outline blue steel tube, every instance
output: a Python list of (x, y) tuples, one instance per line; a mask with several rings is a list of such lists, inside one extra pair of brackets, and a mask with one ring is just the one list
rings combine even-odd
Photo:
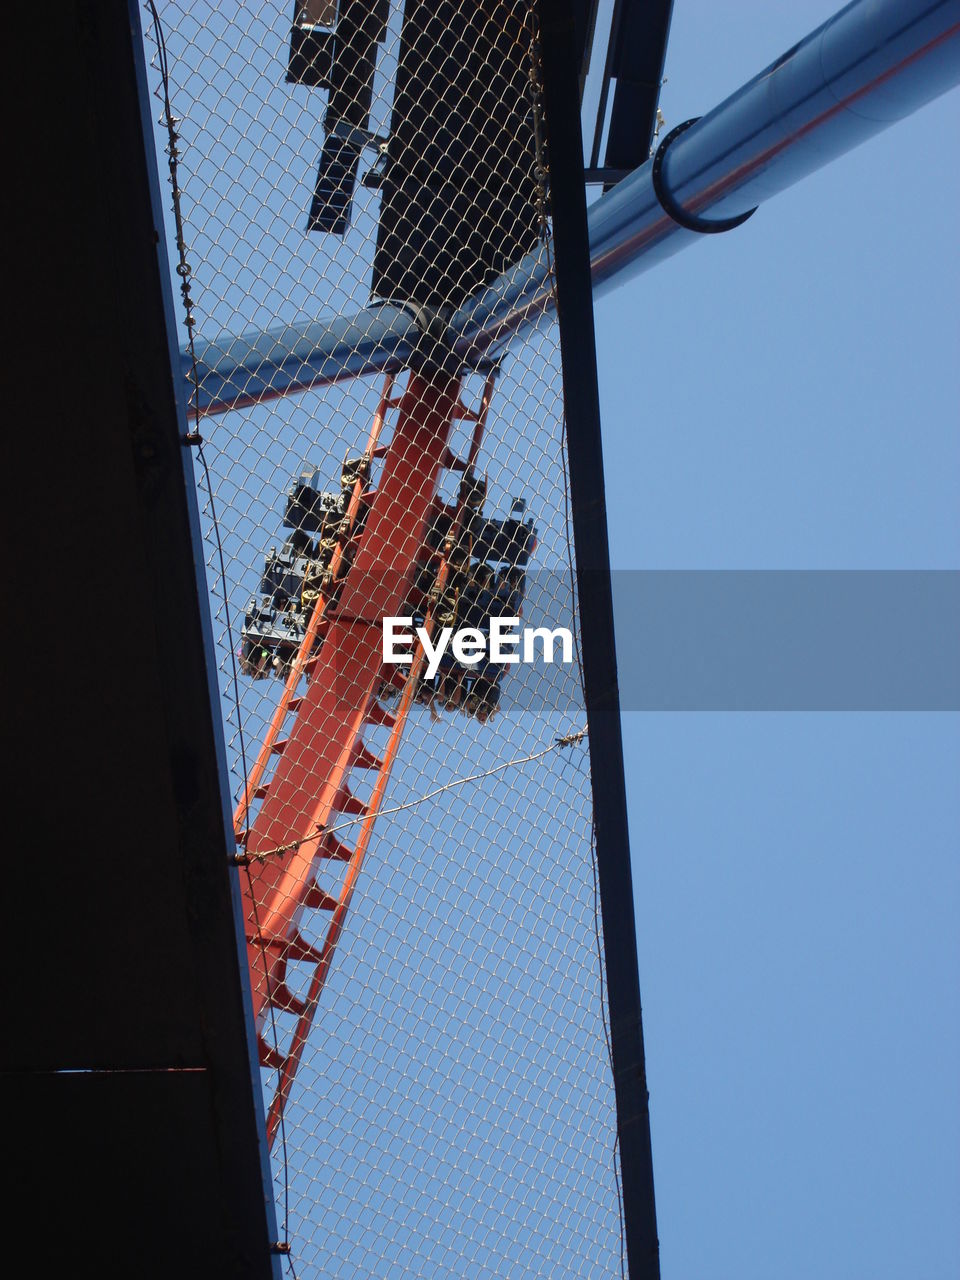
[[(710, 222), (743, 214), (898, 121), (960, 82), (960, 0), (855, 0), (676, 139), (664, 153), (662, 173), (664, 186), (686, 212)], [(665, 259), (697, 237), (664, 216), (653, 187), (650, 162), (596, 204), (589, 226), (595, 296)]]
[[(660, 156), (660, 190), (669, 196), (663, 204), (654, 185), (654, 164), (649, 161), (589, 209), (590, 252), (595, 297), (656, 264), (698, 238), (663, 207), (680, 208), (682, 221), (722, 222), (742, 214), (906, 116), (960, 82), (960, 0), (855, 0), (700, 120), (668, 142)], [(202, 411), (208, 413), (339, 380), (399, 368), (409, 360), (419, 334), (415, 319), (405, 308), (388, 303), (375, 303), (358, 314), (265, 333), (218, 339), (198, 352)], [(542, 254), (535, 251), (469, 301), (449, 320), (448, 339), (465, 365), (497, 353), (507, 340), (543, 315), (553, 303)]]

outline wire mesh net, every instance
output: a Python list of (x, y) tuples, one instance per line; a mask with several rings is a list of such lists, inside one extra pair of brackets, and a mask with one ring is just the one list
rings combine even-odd
[[(154, 88), (176, 118), (158, 115), (157, 142), (170, 156), (179, 214), (170, 216), (171, 267), (186, 304), (182, 336), (204, 354), (183, 372), (203, 445), (197, 476), (236, 820), (249, 963), (281, 1231), (298, 1275), (610, 1275), (622, 1270), (615, 1108), (604, 1017), (602, 964), (568, 498), (558, 334), (549, 316), (465, 363), (443, 341), (448, 316), (522, 260), (549, 275), (549, 223), (539, 99), (535, 12), (529, 3), (308, 2), (219, 7), (162, 3), (144, 22)], [(517, 664), (493, 661), (495, 631), (517, 636)], [(397, 622), (396, 662), (384, 662), (384, 618)]]

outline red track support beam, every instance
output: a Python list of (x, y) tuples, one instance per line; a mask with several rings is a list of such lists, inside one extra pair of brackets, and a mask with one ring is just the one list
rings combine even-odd
[[(354, 764), (382, 675), (382, 617), (401, 612), (435, 495), (459, 394), (459, 380), (440, 376), (430, 379), (412, 373), (399, 405), (399, 415), (355, 558), (346, 575), (338, 606), (327, 612), (329, 623), (310, 681), (261, 806), (246, 836), (251, 878), (245, 892), (246, 924), (255, 1016), (260, 1030), (272, 991), (284, 986), (286, 956), (278, 940), (296, 941), (298, 924), (327, 851), (324, 836), (347, 792), (346, 780)], [(262, 937), (274, 940), (265, 949)]]

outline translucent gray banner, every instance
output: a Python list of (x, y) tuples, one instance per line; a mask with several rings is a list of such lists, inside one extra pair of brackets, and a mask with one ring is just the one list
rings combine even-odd
[[(625, 710), (674, 711), (947, 711), (960, 709), (960, 571), (618, 571), (612, 575), (621, 709)], [(523, 707), (546, 699), (555, 705), (579, 701), (577, 667), (511, 667), (503, 698)], [(524, 620), (531, 625), (569, 625), (570, 575), (540, 571), (528, 575)], [(596, 619), (583, 619), (582, 626), (596, 625)]]

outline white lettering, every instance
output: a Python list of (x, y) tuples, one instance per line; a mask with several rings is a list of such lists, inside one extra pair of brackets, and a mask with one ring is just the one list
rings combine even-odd
[[(382, 658), (384, 663), (408, 666), (412, 664), (414, 641), (418, 642), (427, 660), (425, 678), (431, 681), (436, 675), (449, 648), (453, 659), (462, 666), (475, 667), (481, 662), (488, 648), (485, 632), (477, 628), (461, 628), (443, 627), (433, 639), (424, 626), (413, 627), (413, 617), (384, 617), (383, 622)], [(492, 616), (489, 621), (489, 661), (502, 665), (537, 662), (538, 642), (544, 663), (555, 663), (558, 641), (560, 649), (560, 662), (567, 664), (573, 662), (573, 637), (569, 628), (521, 627), (520, 617)]]
[(452, 627), (445, 627), (441, 629), (438, 643), (435, 647), (425, 627), (417, 627), (417, 634), (428, 660), (426, 675), (428, 680), (433, 678), (439, 668), (441, 660), (447, 648), (453, 631)]
[(516, 651), (519, 641), (517, 630), (520, 626), (520, 617), (495, 616), (490, 618), (490, 658), (492, 662), (510, 665), (519, 663), (520, 659)]
[[(400, 665), (410, 665), (412, 661), (412, 653), (408, 650), (413, 641), (413, 635), (408, 631), (404, 634), (398, 632), (397, 628), (408, 628), (412, 626), (413, 617), (384, 617), (383, 622), (383, 633), (382, 654), (383, 662)], [(407, 652), (398, 651), (398, 645), (407, 646)]]
[(535, 662), (535, 643), (538, 638), (542, 642), (543, 661), (551, 665), (554, 661), (554, 646), (558, 638), (560, 642), (562, 663), (571, 663), (573, 659), (573, 643), (571, 631), (567, 628), (561, 627), (551, 631), (548, 627), (525, 628), (523, 633), (522, 652), (524, 664)]
[(463, 665), (473, 666), (480, 662), (486, 649), (486, 643), (484, 635), (479, 629), (471, 628), (463, 628), (458, 631), (453, 638), (452, 651), (456, 660)]

